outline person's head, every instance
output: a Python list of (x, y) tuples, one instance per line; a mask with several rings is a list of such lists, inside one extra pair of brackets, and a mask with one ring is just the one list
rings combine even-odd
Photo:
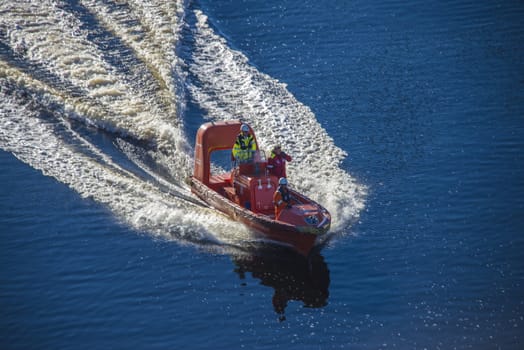
[(287, 186), (288, 182), (286, 178), (285, 177), (281, 177), (279, 180), (279, 185), (282, 186)]
[(281, 152), (281, 146), (279, 145), (275, 145), (273, 148), (273, 153), (278, 154), (282, 153)]
[(246, 124), (242, 124), (240, 128), (241, 133), (244, 135), (248, 135), (250, 130), (248, 125)]

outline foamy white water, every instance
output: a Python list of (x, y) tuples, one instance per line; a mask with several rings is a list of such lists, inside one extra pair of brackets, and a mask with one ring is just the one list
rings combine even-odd
[(350, 174), (340, 168), (340, 164), (347, 154), (334, 144), (333, 140), (318, 122), (312, 110), (301, 103), (287, 90), (286, 85), (255, 69), (244, 54), (229, 47), (225, 39), (216, 34), (209, 24), (207, 16), (197, 9), (195, 13), (197, 22), (193, 31), (195, 43), (190, 70), (199, 83), (189, 85), (192, 95), (207, 112), (207, 118), (211, 120), (240, 118), (249, 123), (255, 129), (261, 148), (269, 150), (274, 144), (279, 144), (295, 158), (289, 165), (288, 175), (293, 186), (324, 205), (333, 215), (333, 230), (342, 229), (355, 220), (364, 206), (366, 190), (365, 186), (358, 184)]
[[(58, 123), (49, 121), (39, 115), (39, 109), (55, 103), (53, 96), (44, 96), (40, 94), (41, 98), (23, 102), (16, 96), (5, 95), (0, 104), (0, 146), (5, 150), (11, 152), (19, 159), (37, 169), (41, 170), (44, 175), (50, 176), (67, 185), (84, 197), (92, 199), (106, 206), (114, 212), (117, 217), (139, 230), (146, 231), (165, 238), (182, 238), (186, 241), (215, 241), (215, 235), (231, 231), (231, 222), (214, 211), (182, 199), (175, 194), (181, 189), (173, 185), (174, 196), (171, 191), (161, 190), (158, 186), (135, 175), (114, 162), (98, 148), (84, 139), (69, 127), (67, 118)], [(241, 225), (237, 225), (235, 232), (242, 233), (247, 232)], [(224, 235), (226, 239), (234, 243), (234, 235)], [(6, 91), (9, 87), (5, 80), (2, 89)], [(37, 95), (34, 91), (25, 91)]]
[[(0, 24), (2, 44), (9, 48), (0, 62), (0, 147), (31, 166), (67, 185), (82, 196), (107, 206), (119, 219), (137, 229), (162, 237), (183, 237), (185, 241), (218, 241), (236, 244), (251, 237), (246, 228), (201, 205), (192, 197), (184, 180), (192, 173), (192, 147), (183, 131), (184, 115), (180, 109), (186, 99), (180, 86), (186, 86), (192, 98), (207, 114), (207, 119), (215, 120), (241, 117), (255, 128), (261, 146), (268, 148), (277, 141), (293, 154), (294, 160), (289, 166), (289, 176), (296, 187), (326, 206), (333, 213), (334, 229), (342, 229), (356, 219), (364, 204), (365, 188), (338, 166), (346, 153), (335, 145), (309, 108), (295, 99), (281, 83), (250, 66), (247, 57), (229, 47), (226, 41), (211, 29), (204, 14), (198, 10), (195, 14), (199, 21), (193, 31), (195, 45), (190, 64), (175, 55), (185, 12), (183, 2), (139, 1), (116, 3), (82, 0), (75, 11), (70, 11), (68, 1), (31, 1), (2, 2)], [(70, 126), (72, 120), (111, 134), (122, 158), (133, 163), (136, 171), (130, 170)], [(197, 77), (198, 84), (185, 79), (185, 73)], [(106, 37), (120, 44), (106, 48)], [(86, 22), (81, 15), (96, 19)], [(157, 173), (158, 166), (167, 172)]]
[[(55, 80), (43, 81), (6, 62), (0, 62), (0, 75), (2, 79), (0, 146), (31, 166), (66, 184), (83, 196), (91, 198), (109, 207), (119, 219), (131, 224), (134, 228), (167, 237), (183, 237), (188, 240), (211, 240), (217, 236), (233, 242), (235, 235), (220, 235), (226, 232), (247, 233), (246, 229), (207, 209), (184, 199), (191, 195), (183, 182), (192, 171), (192, 151), (181, 130), (182, 123), (175, 113), (175, 92), (173, 55), (176, 26), (167, 31), (165, 20), (173, 15), (174, 6), (159, 10), (162, 16), (154, 17), (155, 12), (149, 12), (149, 17), (140, 16), (144, 9), (139, 6), (136, 12), (130, 7), (125, 7), (127, 12), (111, 15), (127, 19), (129, 14), (145, 19), (150, 30), (145, 44), (136, 44), (137, 57), (144, 62), (145, 69), (151, 69), (160, 93), (148, 96), (132, 77), (125, 76), (105, 58), (106, 53), (88, 39), (88, 34), (76, 17), (61, 8), (65, 3), (53, 1), (19, 2), (2, 5), (2, 25), (8, 29), (5, 38), (19, 59), (46, 69)], [(162, 183), (162, 190), (119, 166), (108, 156), (66, 126), (70, 118), (122, 136), (151, 143), (157, 146), (143, 152), (170, 171), (170, 177), (178, 182), (172, 185), (136, 159), (137, 166), (150, 174), (157, 184)], [(127, 31), (119, 28), (115, 17), (105, 17), (107, 9), (95, 2), (85, 2), (86, 9), (105, 19), (108, 30), (120, 36), (122, 41), (132, 43), (140, 28)], [(38, 118), (40, 113), (52, 113), (64, 126), (64, 134), (57, 134), (57, 127)], [(140, 5), (156, 7), (155, 3), (140, 3)], [(149, 48), (158, 42), (156, 52)], [(164, 33), (155, 36), (151, 32)], [(231, 224), (237, 227), (231, 231)], [(168, 98), (156, 98), (160, 95)]]

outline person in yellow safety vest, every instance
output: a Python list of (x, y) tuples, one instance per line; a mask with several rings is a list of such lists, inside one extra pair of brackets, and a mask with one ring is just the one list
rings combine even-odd
[(275, 208), (275, 219), (278, 220), (283, 209), (287, 208), (291, 208), (291, 198), (289, 190), (287, 186), (288, 183), (286, 178), (283, 177), (279, 179), (279, 186), (275, 192), (273, 196), (273, 201)]
[(240, 132), (237, 136), (235, 142), (233, 146), (232, 153), (234, 159), (240, 161), (245, 161), (250, 160), (257, 148), (253, 135), (250, 134), (250, 130), (247, 124), (241, 124)]

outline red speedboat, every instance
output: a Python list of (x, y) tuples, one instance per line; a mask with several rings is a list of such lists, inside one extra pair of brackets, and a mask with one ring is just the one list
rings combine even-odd
[[(278, 185), (278, 179), (266, 170), (267, 160), (263, 151), (256, 151), (247, 161), (235, 163), (231, 172), (212, 174), (211, 167), (211, 156), (214, 151), (231, 150), (242, 123), (238, 121), (205, 122), (197, 132), (195, 146), (195, 160), (194, 171), (191, 181), (192, 192), (208, 204), (226, 214), (235, 220), (240, 221), (254, 230), (259, 238), (279, 243), (290, 247), (304, 256), (308, 256), (311, 250), (326, 234), (331, 224), (331, 217), (328, 211), (316, 202), (290, 188), (292, 206), (283, 210), (277, 221), (273, 203), (273, 195)], [(251, 127), (250, 129), (256, 144), (256, 138)]]

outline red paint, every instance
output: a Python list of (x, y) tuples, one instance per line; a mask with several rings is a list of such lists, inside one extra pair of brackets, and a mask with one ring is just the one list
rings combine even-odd
[(195, 165), (194, 172), (191, 182), (192, 192), (213, 207), (225, 213), (233, 219), (241, 222), (253, 229), (259, 237), (289, 246), (301, 254), (307, 256), (316, 243), (329, 230), (331, 222), (331, 216), (321, 205), (291, 189), (291, 193), (294, 199), (292, 207), (283, 211), (278, 221), (274, 219), (274, 209), (272, 201), (273, 194), (277, 188), (278, 179), (274, 176), (269, 175), (266, 168), (267, 162), (261, 150), (251, 162), (235, 167), (231, 172), (217, 175), (210, 175), (210, 155), (214, 151), (231, 149), (242, 123), (238, 121), (225, 121), (202, 124), (197, 133), (195, 151)]

